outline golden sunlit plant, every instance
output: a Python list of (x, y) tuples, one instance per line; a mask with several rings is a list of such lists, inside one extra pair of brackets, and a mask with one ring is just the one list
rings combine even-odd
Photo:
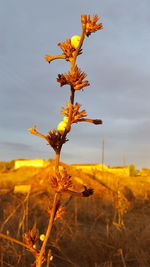
[(121, 190), (117, 190), (115, 195), (114, 193), (113, 202), (113, 203), (116, 213), (115, 211), (114, 221), (113, 223), (117, 225), (121, 228), (124, 228), (125, 227), (124, 222), (124, 216), (127, 212), (131, 204), (129, 200), (126, 198)]
[[(93, 189), (84, 186), (82, 192), (78, 192), (74, 191), (72, 182), (71, 177), (66, 170), (61, 171), (59, 165), (60, 167), (60, 158), (61, 150), (63, 146), (68, 140), (67, 136), (71, 130), (71, 127), (73, 123), (89, 122), (95, 124), (95, 125), (102, 124), (102, 120), (98, 119), (91, 119), (87, 118), (87, 114), (86, 110), (80, 110), (81, 104), (75, 102), (75, 95), (79, 90), (83, 90), (90, 85), (88, 80), (86, 80), (87, 75), (79, 68), (76, 62), (77, 61), (77, 57), (83, 53), (82, 46), (85, 38), (90, 36), (93, 33), (97, 31), (102, 29), (102, 23), (98, 23), (99, 18), (96, 14), (92, 16), (84, 14), (81, 17), (81, 23), (82, 29), (81, 36), (75, 35), (69, 39), (64, 42), (59, 43), (58, 45), (62, 51), (61, 55), (54, 56), (48, 55), (45, 56), (45, 60), (49, 63), (55, 60), (60, 59), (65, 60), (70, 63), (70, 69), (68, 73), (58, 74), (57, 81), (60, 85), (60, 88), (68, 84), (70, 88), (70, 98), (65, 107), (61, 107), (61, 112), (64, 116), (62, 121), (58, 124), (57, 129), (52, 129), (45, 135), (37, 131), (36, 125), (28, 130), (31, 134), (36, 135), (46, 140), (46, 141), (55, 152), (55, 173), (53, 177), (50, 177), (50, 184), (54, 191), (54, 197), (52, 202), (51, 207), (47, 207), (47, 211), (49, 215), (49, 221), (47, 227), (46, 233), (39, 237), (38, 231), (34, 228), (27, 233), (24, 234), (24, 243), (16, 240), (10, 237), (10, 240), (19, 244), (27, 248), (35, 257), (36, 267), (40, 267), (49, 260), (48, 265), (50, 267), (50, 263), (53, 259), (52, 251), (47, 251), (46, 246), (51, 234), (52, 229), (54, 222), (63, 216), (66, 212), (66, 206), (63, 202), (61, 197), (63, 192), (67, 192), (72, 198), (73, 196), (80, 197), (88, 197), (93, 194)], [(41, 239), (41, 237), (43, 242), (40, 248), (36, 247), (37, 240)], [(5, 238), (4, 234), (2, 238)]]

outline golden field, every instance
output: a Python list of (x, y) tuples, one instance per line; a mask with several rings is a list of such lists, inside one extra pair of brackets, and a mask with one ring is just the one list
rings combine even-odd
[[(62, 197), (63, 201), (67, 203), (66, 214), (55, 222), (52, 235), (47, 248), (52, 250), (53, 258), (50, 266), (69, 267), (73, 266), (78, 267), (122, 267), (120, 266), (146, 267), (150, 266), (150, 179), (149, 172), (142, 172), (137, 176), (123, 176), (104, 171), (92, 170), (89, 172), (66, 165), (67, 171), (72, 177), (73, 184), (76, 191), (83, 191), (83, 185), (94, 189), (94, 195), (88, 198), (73, 198), (70, 200), (68, 194), (64, 193)], [(0, 233), (16, 238), (21, 241), (23, 240), (23, 235), (35, 226), (38, 230), (40, 235), (45, 233), (48, 217), (47, 209), (50, 204), (53, 194), (50, 184), (50, 177), (54, 175), (52, 167), (48, 166), (42, 168), (26, 167), (15, 169), (1, 170), (0, 177)], [(0, 266), (31, 266), (34, 260), (31, 254), (24, 248), (7, 240), (1, 239), (0, 248)], [(28, 188), (26, 192), (18, 192), (14, 190), (16, 185), (24, 185)], [(39, 240), (36, 246), (40, 246), (41, 241)]]

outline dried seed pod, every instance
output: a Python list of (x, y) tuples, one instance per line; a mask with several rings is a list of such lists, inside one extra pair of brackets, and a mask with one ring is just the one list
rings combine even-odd
[[(81, 106), (82, 105), (78, 103), (74, 103), (76, 104), (74, 105), (72, 111), (73, 109), (72, 114), (72, 118), (71, 123), (76, 123), (80, 121), (78, 120), (85, 118), (87, 115), (86, 110), (79, 111), (79, 110)], [(69, 116), (69, 105), (67, 102), (66, 106), (67, 104), (67, 108), (62, 107), (61, 109), (61, 113), (65, 115)]]
[[(67, 39), (65, 42), (59, 43), (58, 42), (58, 46), (62, 49), (63, 53), (64, 54), (67, 61), (71, 61), (71, 60), (73, 57), (74, 53), (76, 49), (72, 44), (71, 41), (71, 39)], [(78, 53), (78, 55), (82, 54), (82, 50), (80, 49)]]
[(59, 82), (61, 87), (67, 84), (71, 86), (74, 90), (80, 90), (90, 85), (88, 81), (83, 81), (84, 79), (87, 75), (79, 69), (77, 65), (74, 68), (74, 70), (64, 74), (58, 74), (58, 76), (57, 81)]
[(69, 140), (66, 138), (62, 138), (62, 136), (60, 132), (54, 129), (54, 130), (49, 131), (48, 133), (47, 140), (48, 142), (54, 150), (54, 151), (58, 151), (59, 149), (62, 145), (63, 144)]
[(99, 19), (98, 15), (94, 14), (92, 18), (90, 18), (90, 15), (83, 14), (85, 15), (81, 15), (81, 19), (82, 27), (86, 29), (85, 30), (86, 36), (88, 36), (92, 33), (102, 29), (103, 27), (102, 23), (97, 24), (97, 22)]
[(66, 207), (64, 205), (60, 204), (56, 212), (55, 219), (56, 220), (62, 218), (66, 213)]
[(28, 246), (32, 248), (35, 247), (33, 248), (37, 247), (35, 245), (39, 238), (39, 234), (36, 228), (34, 226), (33, 228), (23, 235), (24, 241)]

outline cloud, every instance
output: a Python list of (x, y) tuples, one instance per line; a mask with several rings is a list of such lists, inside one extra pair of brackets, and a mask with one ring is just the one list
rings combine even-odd
[(14, 150), (14, 149), (19, 151), (31, 149), (31, 146), (26, 144), (21, 143), (7, 142), (0, 142), (0, 147), (3, 149), (4, 148), (12, 150)]

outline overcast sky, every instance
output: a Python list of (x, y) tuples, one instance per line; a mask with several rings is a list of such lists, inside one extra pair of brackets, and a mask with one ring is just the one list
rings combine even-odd
[(63, 146), (61, 160), (67, 163), (102, 163), (102, 143), (104, 139), (105, 165), (121, 165), (133, 163), (139, 168), (144, 167), (150, 167), (150, 52), (150, 0), (103, 0), (99, 1), (79, 0), (74, 1), (68, 0), (59, 1), (43, 0), (0, 0), (0, 7), (0, 160), (9, 160), (19, 158), (54, 158), (54, 153), (44, 140), (28, 133), (27, 129), (36, 124), (39, 131), (45, 134), (51, 129), (56, 128), (62, 117), (60, 110), (69, 99), (69, 86), (60, 87), (56, 80), (58, 73), (63, 73), (69, 71), (69, 65), (66, 61), (60, 60), (54, 61), (49, 65), (44, 59), (44, 54), (56, 55), (62, 53), (57, 44), (81, 33), (80, 14), (98, 14), (104, 27), (102, 31), (98, 31), (85, 40), (83, 47), (83, 53), (78, 60), (78, 66), (88, 74), (88, 79), (91, 85), (82, 91), (77, 92), (75, 102), (79, 102), (87, 112), (89, 118), (98, 118), (103, 120), (103, 125), (95, 125), (84, 123), (73, 125), (72, 131), (69, 135), (69, 141)]

